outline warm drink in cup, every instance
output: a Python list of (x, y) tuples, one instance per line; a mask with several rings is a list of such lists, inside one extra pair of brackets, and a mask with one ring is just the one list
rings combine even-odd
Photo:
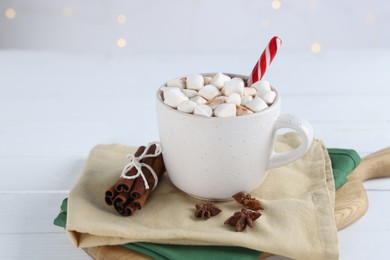
[[(262, 184), (267, 175), (267, 170), (289, 163), (303, 156), (310, 146), (313, 139), (313, 133), (311, 125), (304, 120), (291, 114), (281, 113), (281, 99), (276, 89), (271, 89), (275, 94), (272, 102), (258, 111), (253, 111), (242, 115), (236, 114), (241, 107), (247, 109), (250, 105), (235, 105), (237, 112), (234, 116), (229, 109), (221, 117), (215, 116), (219, 105), (212, 106), (212, 116), (194, 114), (188, 111), (184, 112), (177, 109), (179, 104), (190, 99), (195, 100), (195, 96), (186, 98), (182, 97), (183, 100), (171, 101), (176, 99), (171, 98), (167, 104), (166, 98), (175, 93), (167, 93), (167, 83), (157, 90), (157, 115), (159, 131), (165, 165), (171, 181), (179, 189), (191, 196), (207, 200), (226, 200), (238, 192), (250, 192)], [(274, 153), (274, 143), (276, 131), (282, 128), (289, 128), (298, 132), (302, 140), (301, 145), (294, 150), (284, 153)], [(212, 97), (216, 94), (205, 94), (211, 99), (203, 103), (210, 104), (216, 98), (221, 98), (228, 88), (217, 86), (221, 94)], [(237, 83), (226, 83), (236, 77), (246, 80), (246, 76), (230, 75), (223, 84), (228, 87)], [(215, 73), (201, 75), (208, 81), (217, 75)], [(185, 77), (180, 79), (184, 85), (188, 84)], [(257, 93), (252, 96), (252, 100), (261, 94)], [(232, 104), (227, 102), (226, 96), (224, 104)], [(177, 87), (185, 89), (186, 85)], [(242, 99), (245, 93), (240, 93)], [(198, 103), (194, 106), (204, 105)], [(241, 88), (235, 91), (241, 92)], [(231, 105), (222, 105), (226, 107)]]

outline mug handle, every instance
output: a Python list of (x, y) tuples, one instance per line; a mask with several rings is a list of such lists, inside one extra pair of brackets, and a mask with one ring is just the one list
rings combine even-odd
[(312, 127), (307, 121), (300, 118), (296, 116), (291, 114), (281, 113), (275, 123), (274, 128), (274, 134), (278, 129), (285, 128), (289, 128), (297, 131), (301, 138), (302, 142), (298, 147), (291, 151), (287, 152), (280, 153), (272, 152), (271, 157), (269, 161), (268, 169), (275, 168), (287, 164), (296, 160), (302, 156), (307, 152), (311, 145), (314, 136)]

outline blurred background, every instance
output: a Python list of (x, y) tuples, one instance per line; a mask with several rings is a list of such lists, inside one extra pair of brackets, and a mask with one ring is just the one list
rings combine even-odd
[(285, 51), (304, 51), (316, 53), (326, 50), (343, 50), (347, 49), (386, 48), (390, 47), (390, 2), (386, 0), (213, 0), (59, 0), (0, 0), (0, 49), (39, 49), (62, 50), (119, 51), (123, 50), (140, 51), (155, 50), (159, 51), (172, 50), (187, 51), (206, 50), (258, 51), (263, 49), (265, 43), (274, 35), (279, 35), (284, 41)]

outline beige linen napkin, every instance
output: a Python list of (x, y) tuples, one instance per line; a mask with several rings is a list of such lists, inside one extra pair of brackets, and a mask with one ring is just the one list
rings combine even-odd
[[(291, 164), (271, 170), (264, 184), (250, 194), (261, 199), (265, 209), (262, 216), (256, 221), (254, 229), (248, 228), (243, 232), (235, 232), (233, 228), (222, 223), (242, 207), (234, 201), (216, 203), (222, 209), (222, 213), (208, 220), (199, 220), (194, 218), (195, 204), (200, 202), (182, 193), (171, 184), (167, 175), (162, 179), (142, 210), (130, 217), (122, 217), (104, 203), (104, 193), (118, 178), (123, 167), (127, 162), (126, 154), (135, 152), (136, 148), (120, 145), (99, 145), (92, 149), (80, 176), (69, 196), (68, 203), (67, 234), (76, 247), (88, 247), (121, 244), (132, 242), (147, 242), (169, 244), (240, 246), (297, 259), (338, 259), (337, 231), (334, 218), (334, 186), (329, 157), (322, 142), (316, 139), (304, 157)], [(278, 151), (286, 151), (299, 144), (299, 138), (294, 134), (287, 134), (279, 138), (276, 146)]]

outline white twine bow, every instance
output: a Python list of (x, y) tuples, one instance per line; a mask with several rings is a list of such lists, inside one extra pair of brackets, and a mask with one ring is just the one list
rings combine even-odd
[[(130, 162), (125, 166), (121, 174), (121, 177), (125, 179), (134, 179), (138, 177), (139, 176), (141, 176), (144, 182), (145, 188), (145, 189), (149, 189), (149, 185), (147, 181), (145, 176), (142, 171), (142, 167), (144, 167), (148, 168), (152, 175), (154, 179), (154, 185), (152, 189), (153, 191), (157, 185), (158, 181), (158, 178), (155, 172), (152, 168), (152, 167), (146, 164), (141, 162), (142, 159), (150, 157), (155, 157), (159, 156), (162, 152), (161, 145), (159, 142), (152, 142), (147, 145), (147, 146), (141, 155), (137, 156), (137, 157), (132, 154), (129, 154), (128, 157)], [(127, 176), (126, 173), (130, 171), (134, 166), (137, 170), (137, 173), (135, 175)], [(148, 150), (152, 145), (156, 145), (156, 149), (154, 153), (152, 154), (146, 154)]]

